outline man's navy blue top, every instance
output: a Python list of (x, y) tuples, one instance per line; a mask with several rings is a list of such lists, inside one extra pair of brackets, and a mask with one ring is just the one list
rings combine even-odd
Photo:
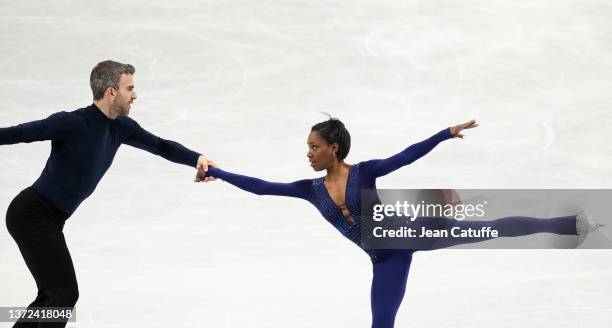
[(120, 145), (125, 144), (142, 149), (176, 163), (196, 167), (199, 154), (186, 148), (178, 143), (160, 138), (143, 129), (137, 122), (128, 117), (121, 116), (113, 120), (108, 117), (93, 104), (88, 107), (69, 112), (58, 112), (45, 119), (22, 124), (7, 128), (0, 128), (0, 145), (48, 140), (52, 141), (51, 154), (41, 175), (32, 186), (59, 209), (71, 215), (84, 200), (92, 194), (101, 179), (109, 168)]

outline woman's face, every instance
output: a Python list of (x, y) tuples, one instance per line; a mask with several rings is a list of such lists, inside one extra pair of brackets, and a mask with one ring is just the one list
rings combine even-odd
[(338, 149), (338, 144), (330, 144), (324, 139), (320, 135), (317, 131), (312, 131), (309, 135), (307, 140), (308, 148), (307, 156), (309, 160), (311, 167), (316, 171), (321, 171), (326, 169), (331, 166), (335, 162), (337, 162), (337, 157), (335, 154)]

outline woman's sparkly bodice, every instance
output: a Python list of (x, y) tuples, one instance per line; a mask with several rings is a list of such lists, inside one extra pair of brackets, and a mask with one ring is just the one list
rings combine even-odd
[[(350, 166), (346, 188), (345, 203), (349, 211), (355, 220), (354, 224), (349, 223), (344, 217), (340, 208), (334, 202), (325, 186), (323, 177), (312, 180), (312, 186), (315, 197), (315, 202), (313, 203), (319, 210), (325, 219), (331, 224), (343, 235), (358, 246), (363, 249), (361, 242), (361, 207), (360, 190), (359, 181), (360, 183), (359, 167), (361, 163)], [(364, 249), (373, 260), (376, 258), (374, 249)]]

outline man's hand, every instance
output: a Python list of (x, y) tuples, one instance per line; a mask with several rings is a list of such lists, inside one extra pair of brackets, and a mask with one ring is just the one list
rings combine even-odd
[(477, 127), (478, 125), (474, 119), (468, 122), (451, 127), (450, 131), (453, 137), (463, 138), (465, 136), (460, 132), (465, 129), (469, 129)]
[(209, 166), (214, 167), (218, 167), (218, 165), (214, 162), (210, 160), (203, 156), (200, 156), (198, 159), (196, 176), (194, 180), (194, 182), (203, 182), (201, 181), (207, 182), (216, 180), (216, 178), (212, 177), (205, 177), (207, 171)]
[(200, 155), (198, 159), (198, 161), (196, 167), (199, 173), (200, 172), (206, 172), (208, 171), (209, 161), (205, 156), (201, 155)]

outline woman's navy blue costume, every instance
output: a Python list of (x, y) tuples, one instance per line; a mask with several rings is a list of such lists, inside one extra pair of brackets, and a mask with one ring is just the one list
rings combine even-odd
[[(78, 288), (72, 260), (64, 239), (63, 230), (64, 223), (87, 197), (91, 195), (110, 166), (119, 147), (124, 143), (147, 151), (174, 162), (190, 166), (195, 168), (200, 155), (173, 141), (165, 140), (146, 131), (133, 120), (127, 117), (119, 117), (114, 120), (109, 118), (93, 105), (75, 111), (56, 113), (45, 119), (22, 124), (7, 128), (0, 128), (0, 145), (52, 140), (52, 150), (43, 172), (34, 184), (20, 193), (11, 203), (7, 211), (6, 220), (8, 231), (17, 243), (26, 263), (36, 282), (39, 294), (29, 307), (73, 307), (78, 299)], [(64, 327), (66, 322), (17, 322), (14, 327)]]
[[(340, 233), (368, 253), (373, 263), (373, 277), (371, 293), (372, 328), (389, 328), (394, 326), (395, 317), (404, 295), (410, 264), (414, 250), (364, 249), (361, 244), (361, 206), (360, 189), (376, 189), (376, 179), (411, 163), (425, 155), (442, 141), (452, 138), (450, 129), (444, 129), (430, 138), (410, 146), (403, 151), (389, 158), (361, 162), (350, 167), (345, 194), (345, 204), (355, 220), (355, 224), (350, 224), (344, 218), (340, 209), (333, 201), (324, 184), (324, 178), (301, 180), (290, 183), (277, 183), (232, 173), (210, 166), (207, 176), (217, 177), (246, 191), (261, 195), (289, 196), (307, 200), (317, 208), (326, 220), (332, 224)], [(484, 225), (498, 230), (500, 236), (506, 237), (545, 232), (568, 235), (576, 235), (576, 216), (570, 216), (561, 218), (545, 219), (511, 217), (490, 221), (460, 221), (449, 219), (455, 227), (480, 229)], [(440, 241), (437, 248), (447, 247), (459, 244), (482, 241), (491, 238), (483, 238), (466, 240), (459, 238), (450, 238)]]

